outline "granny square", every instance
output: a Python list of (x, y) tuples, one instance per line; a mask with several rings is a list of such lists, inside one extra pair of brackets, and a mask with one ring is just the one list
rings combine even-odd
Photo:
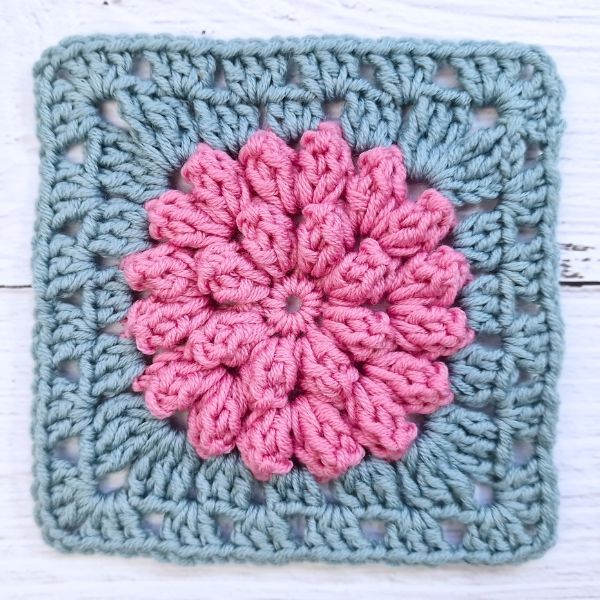
[(552, 458), (561, 339), (554, 232), (558, 194), (557, 159), (562, 88), (550, 59), (538, 48), (515, 44), (321, 38), (223, 41), (146, 35), (73, 37), (46, 51), (34, 69), (42, 180), (35, 228), (33, 265), (36, 306), (33, 431), (36, 516), (46, 540), (60, 550), (143, 555), (185, 564), (229, 560), (281, 563), (294, 560), (439, 564), (460, 561), (492, 564), (515, 562), (539, 555), (555, 541), (557, 494)]

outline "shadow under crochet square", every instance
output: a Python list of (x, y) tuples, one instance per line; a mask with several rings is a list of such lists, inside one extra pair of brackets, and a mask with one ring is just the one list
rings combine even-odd
[[(461, 561), (492, 564), (516, 562), (538, 555), (554, 542), (557, 505), (556, 480), (551, 456), (557, 405), (556, 386), (561, 348), (554, 233), (558, 196), (557, 151), (563, 125), (560, 115), (561, 86), (550, 60), (539, 50), (530, 46), (479, 42), (445, 43), (410, 40), (364, 40), (334, 37), (220, 42), (167, 36), (70, 38), (46, 52), (34, 68), (42, 178), (37, 214), (33, 267), (37, 302), (34, 347), (36, 370), (33, 428), (36, 514), (46, 540), (60, 550), (143, 555), (186, 564), (230, 560), (280, 563), (295, 560), (440, 564)], [(118, 265), (122, 258), (150, 246), (145, 203), (178, 184), (178, 171), (201, 141), (234, 156), (254, 132), (265, 127), (291, 144), (325, 120), (336, 120), (354, 152), (398, 143), (411, 180), (433, 186), (451, 200), (460, 218), (451, 244), (468, 259), (474, 278), (463, 290), (459, 301), (477, 338), (447, 360), (455, 401), (426, 418), (408, 455), (395, 462), (368, 457), (340, 477), (323, 485), (301, 465), (264, 483), (253, 478), (237, 453), (207, 460), (199, 459), (177, 419), (156, 420), (131, 385), (145, 367), (144, 356), (117, 330), (135, 299)]]

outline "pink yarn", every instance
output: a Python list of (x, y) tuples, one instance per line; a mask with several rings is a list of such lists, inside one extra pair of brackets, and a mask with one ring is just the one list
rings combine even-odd
[(208, 458), (238, 449), (244, 462), (259, 480), (291, 471), (294, 457), (321, 480), (333, 479), (361, 461), (366, 451), (392, 461), (404, 455), (418, 433), (410, 414), (427, 414), (452, 401), (447, 368), (439, 359), (452, 354), (473, 340), (464, 312), (452, 304), (469, 277), (468, 261), (459, 253), (441, 243), (456, 222), (452, 204), (437, 191), (429, 188), (414, 202), (408, 198), (406, 171), (398, 147), (376, 148), (360, 154), (356, 167), (338, 124), (324, 122), (317, 130), (304, 133), (297, 153), (271, 132), (257, 131), (240, 151), (239, 161), (202, 143), (181, 171), (193, 187), (189, 193), (172, 190), (147, 203), (150, 235), (158, 242), (153, 248), (127, 257), (122, 266), (131, 288), (150, 293), (133, 304), (126, 321), (126, 334), (134, 338), (140, 351), (153, 356), (153, 361), (134, 382), (134, 390), (143, 392), (150, 412), (162, 419), (178, 411), (189, 411), (187, 436), (201, 457)]

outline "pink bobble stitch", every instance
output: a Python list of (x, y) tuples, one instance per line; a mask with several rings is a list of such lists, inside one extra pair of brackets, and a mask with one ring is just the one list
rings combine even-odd
[(332, 298), (359, 305), (366, 303), (377, 304), (387, 291), (387, 279), (392, 267), (392, 261), (388, 255), (382, 251), (379, 245), (374, 239), (369, 238), (362, 241), (357, 252), (352, 252), (346, 255), (342, 260), (323, 280), (322, 285), (323, 289)]
[(292, 425), (295, 443), (294, 448), (295, 454), (317, 478), (327, 480), (337, 477), (361, 461), (364, 456), (364, 450), (354, 439), (350, 427), (334, 406), (320, 401), (310, 396), (299, 396), (292, 405)]
[(196, 255), (197, 282), (200, 293), (205, 294), (211, 294), (216, 301), (223, 304), (234, 303), (240, 304), (256, 302), (268, 296), (270, 279), (265, 273), (261, 271), (249, 260), (238, 252), (238, 244), (222, 242), (199, 251)]
[(349, 147), (343, 138), (340, 126), (333, 122), (325, 122), (320, 124), (317, 131), (308, 131), (304, 133), (300, 141), (300, 149), (298, 155), (298, 172), (296, 184), (296, 191), (299, 207), (303, 208), (310, 204), (317, 203), (338, 203), (344, 191), (348, 179), (353, 172), (352, 156)]
[(284, 408), (288, 402), (288, 396), (296, 385), (298, 370), (298, 361), (295, 343), (292, 339), (272, 337), (261, 341), (255, 347), (250, 357), (240, 370), (240, 379), (244, 387), (250, 409), (262, 411), (275, 408)]
[(153, 297), (142, 299), (134, 304), (128, 314), (124, 334), (135, 339), (138, 349), (145, 354), (153, 354), (160, 349), (173, 349), (180, 345), (192, 332), (200, 328), (206, 321), (212, 312), (208, 308), (208, 299), (201, 297), (184, 297), (166, 303)]
[(149, 228), (150, 235), (155, 239), (163, 241), (169, 241), (178, 247), (201, 248), (211, 243), (215, 236), (227, 239), (231, 236), (232, 231), (231, 226), (218, 222), (205, 208), (199, 207), (191, 195), (182, 193), (176, 190), (169, 190), (159, 198), (148, 202), (146, 208), (148, 214)]
[(426, 306), (436, 306), (448, 307), (452, 305), (461, 289), (470, 279), (469, 266), (466, 258), (461, 254), (446, 246), (441, 246), (429, 253), (419, 252), (405, 262), (391, 285), (389, 290), (388, 299), (391, 303), (398, 304), (405, 302), (414, 304), (415, 299)]
[(376, 148), (362, 153), (358, 160), (358, 173), (349, 181), (346, 198), (349, 207), (353, 225), (361, 235), (369, 235), (372, 228), (379, 224), (386, 223), (392, 211), (406, 200), (407, 194), (406, 172), (400, 150), (394, 146), (384, 148)]
[(411, 413), (428, 414), (452, 401), (452, 395), (446, 364), (439, 362), (434, 362), (403, 352), (380, 352), (371, 357), (369, 363), (364, 365), (364, 372), (371, 380), (385, 384), (405, 411)]
[(193, 252), (186, 249), (179, 248), (169, 243), (165, 243), (147, 250), (125, 257), (121, 262), (121, 267), (131, 288), (137, 291), (151, 290), (156, 297), (165, 301), (184, 295), (194, 294), (196, 274)]
[(381, 220), (373, 227), (371, 234), (392, 257), (403, 257), (410, 256), (421, 250), (433, 250), (455, 225), (456, 219), (453, 208), (449, 201), (435, 190), (429, 189), (423, 192), (416, 203), (405, 203), (389, 213), (386, 218)]
[(358, 441), (371, 451), (374, 456), (391, 460), (396, 460), (404, 455), (418, 434), (416, 424), (406, 421), (406, 415), (400, 406), (391, 399), (385, 387), (365, 377), (361, 377), (354, 387), (354, 393), (348, 403), (347, 407), (349, 420), (355, 429), (355, 436)]
[(180, 349), (170, 352), (164, 352), (156, 355), (154, 362), (133, 382), (133, 390), (139, 392), (144, 392), (146, 404), (151, 412), (158, 418), (165, 418), (177, 411), (188, 410), (198, 398), (218, 380), (220, 375), (208, 372), (195, 362), (184, 358)]
[(255, 194), (264, 201), (275, 206), (291, 215), (296, 214), (297, 206), (294, 190), (294, 185), (296, 177), (296, 156), (294, 151), (272, 132), (260, 130), (251, 137), (239, 153), (239, 160), (245, 171), (245, 176)]
[(186, 356), (192, 357), (194, 361), (204, 369), (212, 369), (222, 365), (229, 367), (238, 367), (245, 363), (254, 347), (266, 336), (266, 329), (260, 316), (256, 313), (230, 312), (216, 312), (206, 321), (205, 326), (191, 333), (186, 349)]
[(214, 150), (206, 144), (200, 144), (196, 151), (183, 167), (181, 171), (184, 178), (193, 184), (192, 194), (197, 204), (211, 211), (217, 211), (221, 216), (220, 221), (233, 226), (235, 219), (241, 208), (249, 202), (250, 194), (241, 166), (226, 153), (218, 150)]
[(188, 435), (191, 443), (202, 458), (216, 456), (230, 452), (234, 447), (242, 426), (242, 419), (246, 410), (245, 398), (238, 380), (228, 373), (224, 373), (211, 389), (203, 396), (201, 400), (195, 403), (190, 411), (188, 419)]
[(281, 278), (293, 268), (296, 258), (296, 241), (292, 220), (276, 207), (260, 201), (256, 201), (241, 210), (237, 218), (237, 226), (242, 235), (241, 246), (248, 254), (254, 263), (258, 265), (272, 277)]
[(250, 469), (255, 477), (260, 480), (269, 480), (272, 475), (282, 475), (288, 473), (293, 467), (292, 457), (294, 453), (294, 446), (292, 436), (291, 409), (289, 404), (280, 409), (270, 409), (264, 412), (252, 412), (246, 420), (237, 442), (237, 446), (244, 462)]
[(298, 266), (301, 271), (316, 278), (322, 277), (334, 267), (354, 244), (354, 237), (350, 221), (346, 213), (340, 205), (326, 204), (311, 204), (306, 206), (303, 211), (303, 219), (298, 228)]

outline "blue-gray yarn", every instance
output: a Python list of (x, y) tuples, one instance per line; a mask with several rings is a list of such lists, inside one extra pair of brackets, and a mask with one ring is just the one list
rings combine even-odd
[[(69, 39), (45, 52), (35, 68), (42, 180), (34, 242), (36, 395), (33, 422), (36, 516), (49, 543), (63, 550), (147, 555), (182, 563), (225, 560), (280, 562), (302, 559), (357, 562), (370, 560), (435, 564), (451, 561), (505, 563), (539, 555), (555, 538), (557, 495), (551, 452), (557, 408), (556, 384), (561, 346), (554, 233), (558, 186), (556, 159), (562, 124), (559, 109), (562, 89), (551, 62), (540, 49), (514, 44), (330, 38), (224, 42), (163, 36), (95, 37)], [(264, 485), (255, 481), (235, 454), (202, 462), (175, 423), (154, 420), (129, 385), (145, 364), (133, 344), (116, 336), (110, 326), (124, 318), (133, 298), (115, 262), (149, 244), (143, 203), (163, 192), (199, 140), (235, 153), (253, 131), (265, 125), (290, 142), (318, 124), (341, 101), (344, 136), (356, 150), (399, 142), (412, 179), (429, 183), (451, 198), (463, 216), (452, 243), (469, 258), (476, 279), (465, 288), (461, 301), (479, 338), (449, 361), (456, 401), (427, 420), (418, 441), (403, 460), (392, 464), (370, 458), (328, 486), (321, 486), (301, 467)], [(496, 108), (499, 119), (486, 129), (472, 127), (479, 108)], [(126, 126), (102, 118), (103, 102), (115, 100)], [(441, 67), (456, 74), (457, 85), (448, 87), (438, 77)], [(77, 144), (83, 152), (82, 163), (74, 154)], [(476, 489), (487, 501), (475, 500)]]

